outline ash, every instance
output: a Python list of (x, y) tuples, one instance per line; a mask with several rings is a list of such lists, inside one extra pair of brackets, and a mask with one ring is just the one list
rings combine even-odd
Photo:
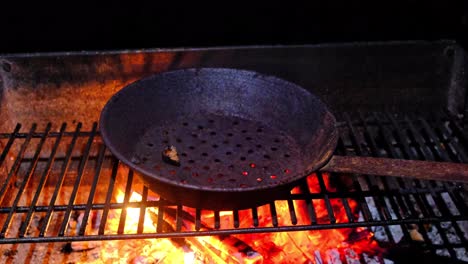
[[(453, 252), (459, 260), (468, 262), (468, 254), (467, 249), (463, 248), (462, 239), (468, 239), (468, 221), (450, 221), (431, 225), (427, 224), (422, 225), (423, 230), (416, 224), (405, 226), (409, 231), (409, 235), (412, 243), (428, 246), (429, 249), (432, 246), (432, 252), (439, 256), (446, 257), (452, 257), (449, 250), (453, 250)], [(400, 244), (405, 243), (404, 238), (404, 233), (401, 225), (397, 225), (385, 227), (383, 226), (378, 226), (370, 228), (373, 233), (376, 240), (382, 243), (389, 243)], [(441, 193), (440, 195), (452, 215), (460, 215), (459, 211), (448, 193)], [(366, 197), (366, 201), (373, 218), (381, 220), (379, 213), (373, 197)], [(432, 195), (426, 193), (425, 198), (437, 217), (442, 215), (437, 206)], [(390, 204), (389, 198), (384, 197), (386, 204), (392, 219), (398, 219)], [(462, 230), (464, 237), (460, 238), (455, 229)], [(449, 244), (457, 244), (461, 246), (453, 248), (445, 247)], [(360, 213), (358, 221), (364, 221), (363, 213)], [(424, 238), (426, 236), (429, 241)], [(391, 234), (390, 239), (388, 234)]]

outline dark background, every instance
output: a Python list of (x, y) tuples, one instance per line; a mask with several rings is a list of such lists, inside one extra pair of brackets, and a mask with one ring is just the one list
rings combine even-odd
[(332, 42), (401, 40), (418, 39), (428, 40), (441, 39), (456, 39), (465, 44), (468, 33), (468, 1), (442, 1), (348, 1), (311, 1), (307, 5), (289, 1), (254, 4), (244, 4), (232, 1), (207, 4), (192, 3), (170, 4), (157, 1), (151, 4), (132, 2), (124, 4), (116, 3), (94, 4), (67, 2), (61, 5), (54, 4), (19, 2), (7, 5), (2, 3), (0, 49), (1, 53), (60, 51), (94, 50), (130, 49), (164, 47), (192, 47), (271, 44), (298, 44)]

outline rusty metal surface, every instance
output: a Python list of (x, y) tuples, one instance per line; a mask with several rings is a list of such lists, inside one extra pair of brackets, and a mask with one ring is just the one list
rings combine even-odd
[(116, 92), (126, 85), (136, 80), (162, 71), (195, 67), (222, 67), (246, 69), (277, 76), (296, 83), (321, 97), (336, 114), (358, 107), (365, 111), (391, 111), (412, 112), (416, 110), (448, 108), (456, 112), (464, 106), (466, 82), (467, 75), (461, 66), (466, 65), (465, 53), (456, 42), (448, 40), (431, 42), (418, 41), (328, 44), (293, 46), (269, 46), (223, 47), (199, 49), (161, 49), (96, 52), (72, 52), (0, 55), (0, 84), (1, 90), (0, 115), (0, 125), (3, 131), (10, 131), (18, 122), (29, 128), (33, 122), (42, 123), (50, 121), (54, 124), (83, 122), (83, 129), (90, 129), (93, 121), (98, 119), (101, 110), (107, 100)]
[(426, 180), (451, 181), (468, 183), (468, 164), (445, 162), (435, 162), (415, 160), (406, 160), (386, 158), (365, 157), (345, 156), (333, 156), (329, 162), (320, 171), (343, 173), (354, 173), (368, 175), (390, 176), (401, 177), (408, 177)]

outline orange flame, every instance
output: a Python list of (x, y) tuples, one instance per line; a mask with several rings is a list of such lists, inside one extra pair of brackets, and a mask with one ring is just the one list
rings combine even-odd
[[(176, 247), (170, 239), (161, 239), (127, 240), (110, 241), (104, 242), (101, 249), (101, 258), (107, 263), (122, 262), (129, 263), (195, 263), (195, 257), (193, 252), (185, 252), (184, 248)], [(124, 233), (127, 234), (137, 233), (140, 212), (140, 208), (125, 208), (127, 216), (126, 219)], [(108, 233), (117, 233), (121, 212), (114, 210), (109, 216), (106, 227)], [(155, 232), (155, 227), (148, 211), (145, 214), (143, 232)], [(130, 198), (129, 202), (139, 202), (143, 198), (138, 193), (133, 192)], [(125, 194), (122, 190), (117, 190), (116, 197), (117, 202), (122, 203), (124, 200)], [(158, 209), (151, 208), (156, 214)]]
[[(232, 235), (233, 242), (228, 239), (212, 236), (183, 238), (183, 245), (175, 243), (170, 239), (154, 239), (115, 241), (105, 242), (101, 254), (108, 257), (110, 261), (126, 259), (138, 263), (160, 261), (168, 263), (299, 263), (317, 262), (317, 257), (326, 260), (337, 256), (343, 258), (356, 258), (357, 254), (364, 252), (378, 253), (378, 246), (372, 238), (372, 233), (363, 228), (353, 229), (335, 229), (315, 231), (281, 232)], [(140, 208), (125, 208), (127, 214), (124, 232), (128, 234), (137, 232), (138, 223), (140, 215)], [(287, 201), (275, 201), (279, 226), (291, 225), (289, 207)], [(327, 207), (323, 199), (312, 200), (318, 224), (330, 222)], [(293, 201), (297, 215), (297, 225), (307, 225), (312, 223), (303, 200)], [(337, 223), (348, 221), (341, 199), (329, 199)], [(263, 227), (272, 226), (272, 220), (269, 205), (258, 207), (259, 226)], [(144, 221), (144, 232), (155, 232), (155, 225), (149, 214), (158, 214), (157, 208), (147, 208)], [(240, 228), (252, 227), (252, 211), (242, 209), (239, 213)], [(232, 228), (233, 215), (231, 211), (220, 212), (221, 229)], [(107, 227), (109, 232), (117, 232), (121, 211), (115, 213), (109, 217)], [(202, 222), (207, 226), (214, 226), (214, 215), (212, 211), (206, 212), (202, 211)], [(307, 177), (310, 193), (317, 193), (320, 189), (316, 176)], [(143, 197), (134, 191), (130, 198), (130, 202), (139, 202)], [(116, 196), (117, 202), (123, 202), (125, 194), (120, 189)], [(194, 230), (193, 222), (185, 221), (184, 225), (189, 229)], [(347, 200), (351, 209), (356, 208), (357, 204), (354, 200)], [(328, 190), (333, 191), (328, 182), (328, 176), (324, 175), (325, 184)], [(353, 232), (361, 234), (353, 241), (350, 236)], [(249, 254), (242, 251), (246, 247), (250, 248)], [(184, 208), (187, 212), (194, 213), (191, 208)], [(295, 189), (292, 193), (299, 193), (301, 190)]]

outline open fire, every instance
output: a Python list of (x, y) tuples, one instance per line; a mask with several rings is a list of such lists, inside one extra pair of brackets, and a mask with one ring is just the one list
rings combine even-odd
[[(357, 228), (353, 229), (335, 229), (315, 231), (287, 232), (275, 232), (248, 234), (152, 239), (107, 241), (103, 242), (71, 242), (71, 251), (84, 251), (99, 247), (99, 260), (106, 262), (162, 263), (360, 263), (361, 255), (378, 256), (382, 251), (373, 238), (373, 234), (366, 228)], [(132, 234), (137, 232), (140, 219), (140, 208), (130, 207), (123, 210), (111, 210), (106, 222), (106, 230), (110, 233), (117, 233), (121, 219), (122, 213), (126, 214), (123, 233)], [(156, 231), (158, 212), (157, 208), (147, 208), (144, 215), (143, 233)], [(324, 200), (313, 200), (314, 215), (318, 224), (331, 221)], [(279, 226), (292, 222), (287, 201), (276, 201), (276, 212)], [(303, 201), (293, 201), (298, 213), (296, 217), (297, 225), (311, 223), (310, 214), (307, 204)], [(342, 199), (329, 199), (337, 223), (348, 221)], [(258, 226), (273, 226), (269, 204), (258, 208), (259, 220)], [(193, 230), (194, 226), (195, 211), (190, 208), (184, 207), (182, 229)], [(175, 216), (171, 214), (172, 207), (166, 207), (165, 212), (166, 216), (163, 222), (162, 231), (174, 231), (176, 223)], [(238, 217), (239, 227), (253, 227), (251, 210), (240, 210)], [(211, 211), (202, 211), (200, 229), (209, 229), (215, 222), (215, 214)], [(233, 227), (234, 217), (232, 211), (219, 212), (221, 228)], [(316, 193), (320, 191), (318, 177), (311, 176), (307, 178), (310, 193)], [(352, 210), (353, 217), (358, 218), (360, 214), (355, 201), (348, 199), (349, 206)], [(117, 188), (114, 194), (118, 203), (124, 202), (125, 192)], [(132, 192), (129, 202), (138, 202), (143, 198), (138, 192)], [(91, 234), (96, 234), (99, 224), (93, 223), (86, 230)], [(328, 175), (323, 178), (327, 189), (334, 188), (330, 185)], [(301, 193), (301, 189), (297, 188), (292, 191), (297, 194)], [(159, 199), (150, 195), (149, 199)], [(78, 226), (80, 220), (78, 216)]]
[[(388, 263), (387, 258), (397, 261), (395, 256), (408, 256), (400, 250), (407, 250), (413, 256), (438, 263), (446, 263), (443, 256), (456, 255), (458, 259), (467, 260), (464, 245), (467, 224), (464, 213), (463, 190), (456, 184), (404, 181), (398, 178), (382, 178), (363, 175), (330, 174), (320, 173), (310, 175), (302, 180), (286, 198), (253, 209), (220, 212), (176, 206), (159, 199), (158, 195), (144, 188), (134, 173), (109, 154), (93, 133), (85, 133), (77, 139), (77, 146), (89, 146), (72, 157), (71, 152), (75, 133), (70, 133), (61, 142), (56, 160), (48, 178), (44, 178), (49, 167), (48, 153), (35, 165), (34, 155), (25, 155), (21, 162), (15, 162), (15, 156), (8, 156), (12, 167), (5, 175), (15, 175), (2, 202), (0, 223), (7, 231), (0, 247), (0, 261), (19, 263), (31, 262), (90, 263), (134, 262), (139, 263), (338, 263)], [(28, 140), (28, 134), (18, 133), (10, 152), (16, 153)], [(43, 134), (36, 133), (30, 144), (30, 149), (35, 150)], [(46, 142), (52, 146), (57, 137), (48, 137)], [(347, 145), (340, 145), (338, 151), (348, 151)], [(8, 143), (10, 134), (5, 134), (3, 141)], [(22, 189), (23, 178), (30, 181)], [(448, 216), (456, 217), (435, 219)], [(428, 245), (434, 248), (427, 250)]]

